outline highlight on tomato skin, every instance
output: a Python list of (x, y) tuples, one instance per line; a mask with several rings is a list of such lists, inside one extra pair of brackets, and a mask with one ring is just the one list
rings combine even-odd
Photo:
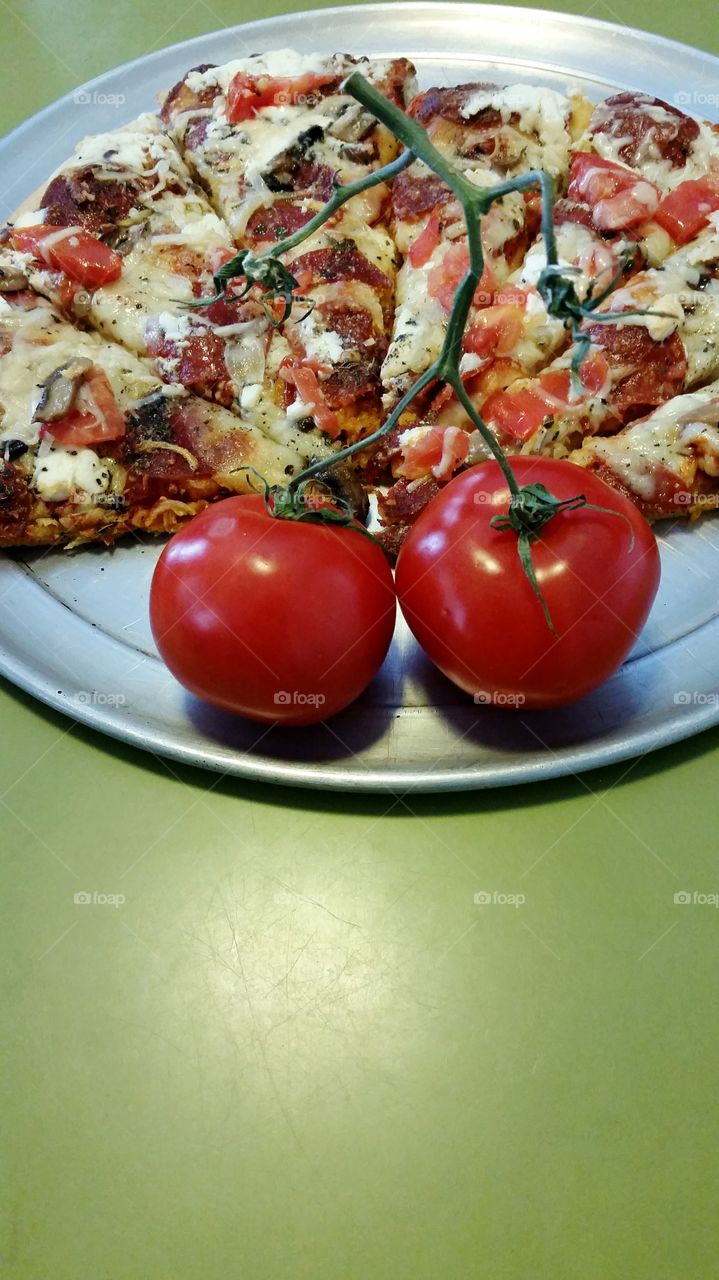
[(530, 545), (536, 576), (556, 633), (548, 625), (539, 600), (520, 562), (516, 532), (492, 528), (491, 517), (506, 515), (509, 507), (509, 488), (497, 462), (483, 463), (456, 476), (427, 507), (406, 537), (396, 565), (396, 588), (400, 607), (416, 639), (432, 661), (450, 680), (479, 701), (526, 710), (556, 707), (580, 699), (605, 681), (626, 659), (646, 621), (660, 582), (660, 560), (656, 540), (646, 520), (632, 503), (597, 476), (562, 460), (514, 458), (511, 465), (519, 485), (542, 483), (560, 501), (582, 494), (602, 512), (585, 506), (555, 514)]
[(157, 647), (169, 670), (192, 695), (221, 708), (267, 724), (304, 725), (325, 720), (355, 701), (378, 672), (390, 645), (396, 619), (396, 600), (391, 569), (381, 548), (357, 528), (271, 517), (260, 495), (230, 497), (208, 507), (171, 538), (157, 563), (150, 591), (150, 620)]

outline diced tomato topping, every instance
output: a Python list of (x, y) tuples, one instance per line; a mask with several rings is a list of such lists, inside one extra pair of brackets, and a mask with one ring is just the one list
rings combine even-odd
[(519, 307), (512, 305), (492, 305), (479, 312), (472, 327), (466, 332), (464, 339), (464, 349), (468, 352), (484, 357), (494, 355), (502, 356), (511, 354), (523, 333), (522, 312)]
[(608, 231), (621, 230), (642, 224), (653, 216), (660, 201), (661, 193), (655, 185), (623, 166), (586, 152), (577, 152), (572, 155), (568, 193), (570, 199), (581, 201), (591, 207), (593, 224), (597, 230)]
[(51, 435), (56, 442), (67, 447), (87, 447), (101, 442), (119, 439), (125, 435), (125, 418), (115, 399), (111, 385), (104, 371), (97, 366), (92, 366), (85, 376), (76, 396), (74, 405), (62, 418), (42, 424), (41, 435)]
[(337, 416), (327, 405), (315, 371), (306, 361), (301, 366), (287, 367), (281, 371), (283, 378), (295, 387), (301, 400), (312, 407), (308, 412), (315, 420), (320, 429), (333, 439), (339, 435), (340, 425)]
[(62, 271), (71, 279), (87, 289), (92, 290), (118, 279), (122, 269), (122, 258), (97, 238), (80, 228), (59, 228), (48, 224), (13, 230), (12, 239), (15, 248), (19, 251), (29, 253), (55, 270)]
[(719, 178), (706, 176), (696, 180), (688, 180), (682, 183), (661, 201), (654, 215), (654, 219), (667, 231), (678, 245), (685, 245), (707, 224), (709, 215), (719, 208)]
[(545, 371), (536, 381), (518, 388), (497, 391), (486, 400), (482, 408), (484, 418), (499, 427), (501, 433), (519, 440), (526, 440), (540, 428), (547, 417), (553, 416), (571, 404), (580, 404), (601, 391), (605, 385), (609, 374), (609, 367), (602, 353), (591, 353), (580, 366), (580, 378), (586, 393), (583, 397), (574, 397), (569, 368)]
[(526, 440), (536, 432), (550, 414), (546, 401), (538, 389), (529, 386), (515, 390), (497, 391), (486, 400), (482, 408), (482, 414), (486, 421), (499, 429), (500, 434), (519, 440)]
[[(466, 244), (456, 244), (451, 246), (440, 262), (428, 272), (428, 287), (430, 295), (439, 301), (444, 310), (450, 312), (454, 304), (456, 292), (469, 268), (469, 256)], [(474, 303), (478, 306), (488, 305), (496, 287), (496, 281), (490, 266), (486, 263), (474, 297)]]
[(404, 448), (402, 459), (395, 469), (397, 475), (412, 480), (431, 475), (438, 481), (447, 481), (458, 467), (467, 460), (469, 449), (469, 436), (467, 432), (454, 426), (445, 427), (433, 426), (422, 429), (422, 434)]
[(329, 74), (307, 73), (298, 76), (277, 78), (268, 76), (255, 77), (240, 71), (231, 81), (227, 96), (227, 117), (230, 123), (239, 123), (254, 116), (265, 107), (280, 104), (295, 104), (313, 96), (319, 88), (332, 83), (337, 77)]
[(409, 261), (413, 267), (418, 268), (424, 266), (431, 257), (440, 240), (440, 217), (435, 213), (430, 218), (422, 231), (412, 244), (409, 251)]

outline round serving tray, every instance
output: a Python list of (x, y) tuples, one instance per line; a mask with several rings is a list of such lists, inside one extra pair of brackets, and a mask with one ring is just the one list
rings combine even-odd
[[(512, 784), (579, 771), (645, 753), (719, 722), (719, 522), (710, 518), (690, 528), (680, 522), (659, 526), (663, 573), (661, 589), (640, 642), (621, 670), (595, 694), (560, 712), (526, 713), (473, 704), (426, 663), (401, 623), (382, 672), (356, 704), (324, 725), (292, 730), (260, 726), (215, 711), (187, 696), (158, 659), (149, 630), (147, 606), (150, 579), (160, 546), (132, 538), (111, 550), (20, 552), (0, 557), (0, 670), (16, 684), (77, 720), (153, 753), (252, 779), (313, 787), (373, 791), (433, 791)], [(619, 25), (543, 11), (471, 4), (391, 3), (311, 11), (260, 21), (204, 36), (150, 55), (97, 78), (34, 116), (0, 143), (5, 218), (68, 155), (81, 135), (113, 128), (155, 106), (158, 91), (173, 84), (191, 66), (273, 48), (410, 56), (418, 67), (421, 86), (470, 80), (523, 80), (562, 89), (575, 84), (593, 99), (622, 87), (644, 90), (716, 120), (719, 60), (702, 51)]]

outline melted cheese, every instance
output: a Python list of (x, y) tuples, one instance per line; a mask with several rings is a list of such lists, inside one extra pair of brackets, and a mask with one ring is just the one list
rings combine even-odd
[(447, 323), (447, 315), (438, 301), (428, 293), (428, 273), (437, 262), (440, 251), (447, 249), (446, 245), (438, 248), (425, 267), (418, 269), (405, 262), (399, 273), (397, 283), (397, 307), (391, 344), (382, 367), (381, 376), (384, 387), (401, 390), (409, 386), (414, 377), (424, 371), (439, 355)]
[(109, 488), (111, 476), (110, 468), (103, 462), (95, 451), (89, 448), (68, 448), (53, 444), (47, 439), (43, 439), (38, 449), (31, 483), (40, 497), (49, 502), (63, 502), (70, 499), (79, 503), (90, 503)]
[(644, 420), (633, 425), (611, 438), (589, 440), (573, 459), (582, 465), (600, 462), (614, 472), (628, 488), (646, 501), (651, 501), (655, 495), (657, 471), (669, 470), (690, 488), (698, 468), (715, 477), (719, 471), (719, 381), (697, 392), (676, 397), (656, 410)]
[(518, 84), (499, 89), (482, 89), (470, 95), (460, 112), (466, 120), (487, 107), (499, 111), (505, 125), (509, 124), (513, 116), (518, 117), (517, 129), (524, 135), (528, 135), (522, 156), (522, 169), (542, 168), (553, 174), (561, 173), (568, 163), (570, 140), (568, 124), (571, 113), (571, 104), (565, 96), (551, 89), (527, 85)]
[(0, 317), (0, 333), (6, 332), (12, 344), (10, 351), (0, 358), (0, 442), (15, 439), (31, 445), (38, 441), (40, 424), (32, 421), (42, 393), (43, 383), (55, 369), (77, 356), (88, 358), (102, 367), (107, 374), (118, 403), (124, 410), (157, 390), (161, 384), (146, 365), (121, 347), (105, 342), (94, 334), (80, 331), (59, 321), (49, 307), (39, 306), (34, 311), (3, 313)]
[(330, 56), (317, 53), (303, 55), (289, 49), (280, 49), (233, 60), (223, 65), (211, 68), (204, 72), (192, 71), (185, 78), (186, 85), (193, 93), (199, 93), (205, 88), (217, 86), (226, 94), (233, 79), (237, 74), (262, 75), (277, 78), (334, 71), (335, 59)]
[[(700, 132), (691, 145), (684, 165), (676, 167), (663, 157), (652, 130), (648, 131), (637, 149), (631, 165), (632, 169), (641, 171), (643, 177), (660, 188), (664, 193), (674, 190), (680, 183), (705, 176), (710, 167), (719, 167), (719, 136), (702, 121), (698, 120)], [(598, 132), (592, 136), (592, 148), (603, 158), (627, 166), (620, 154), (622, 147), (635, 141), (630, 135), (616, 137), (604, 132)], [(674, 125), (677, 121), (662, 108), (642, 107), (658, 125), (665, 122)]]

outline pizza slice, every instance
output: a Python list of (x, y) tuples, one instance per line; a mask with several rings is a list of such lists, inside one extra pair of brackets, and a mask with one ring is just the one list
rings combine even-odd
[(719, 506), (719, 380), (699, 390), (673, 398), (644, 419), (633, 423), (614, 436), (586, 440), (582, 447), (571, 455), (571, 461), (596, 472), (608, 483), (628, 496), (649, 519), (680, 516), (694, 517)]
[[(493, 85), (467, 84), (452, 88), (433, 88), (415, 97), (408, 111), (426, 130), (435, 147), (461, 174), (478, 187), (491, 188), (532, 168), (543, 169), (561, 183), (571, 147), (584, 129), (592, 105), (579, 96), (570, 98), (551, 90), (521, 84), (503, 88)], [(382, 372), (386, 405), (389, 409), (439, 354), (457, 288), (469, 265), (463, 210), (449, 188), (419, 160), (396, 178), (392, 185), (393, 235), (406, 260), (399, 273), (397, 289), (398, 309), (390, 348)], [(465, 367), (475, 369), (493, 344), (504, 354), (524, 340), (528, 370), (547, 359), (563, 338), (562, 326), (550, 325), (536, 293), (517, 331), (517, 315), (482, 318), (481, 311), (496, 299), (497, 290), (520, 271), (538, 230), (540, 214), (539, 192), (511, 192), (492, 205), (481, 224), (485, 267), (468, 328), (481, 325), (476, 337), (480, 350), (468, 346)]]
[[(719, 375), (719, 230), (713, 224), (693, 242), (669, 257), (661, 268), (645, 270), (613, 293), (583, 327), (593, 343), (580, 371), (582, 391), (571, 382), (570, 367), (575, 352), (571, 348), (531, 380), (522, 379), (480, 401), (477, 406), (502, 443), (514, 452), (539, 452), (561, 457), (580, 444), (583, 436), (612, 433), (673, 397), (701, 386)], [(618, 320), (602, 321), (600, 315), (607, 312), (640, 312)]]
[[(345, 185), (390, 162), (400, 151), (396, 139), (340, 87), (348, 75), (357, 69), (395, 104), (403, 108), (414, 89), (414, 68), (407, 59), (373, 60), (345, 55), (301, 54), (284, 49), (235, 60), (220, 66), (203, 65), (192, 70), (165, 95), (161, 117), (199, 182), (203, 184), (239, 246), (251, 246), (268, 237), (276, 241), (303, 226), (331, 195), (335, 180)], [(381, 217), (387, 198), (386, 188), (379, 186), (365, 192), (344, 207), (343, 214), (372, 224)]]
[(719, 128), (649, 94), (627, 91), (608, 97), (594, 108), (586, 132), (571, 160), (567, 197), (559, 211), (560, 215), (591, 226), (608, 238), (623, 235), (635, 240), (650, 265), (656, 265), (696, 236), (707, 224), (711, 213), (719, 209)]
[(67, 323), (49, 302), (27, 290), (19, 288), (0, 294), (0, 545), (76, 544), (94, 540), (109, 544), (127, 531), (170, 532), (216, 497), (253, 488), (250, 466), (272, 483), (282, 483), (302, 466), (302, 458), (294, 448), (275, 442), (225, 409), (198, 398), (179, 385), (163, 384), (150, 364), (118, 344)]

